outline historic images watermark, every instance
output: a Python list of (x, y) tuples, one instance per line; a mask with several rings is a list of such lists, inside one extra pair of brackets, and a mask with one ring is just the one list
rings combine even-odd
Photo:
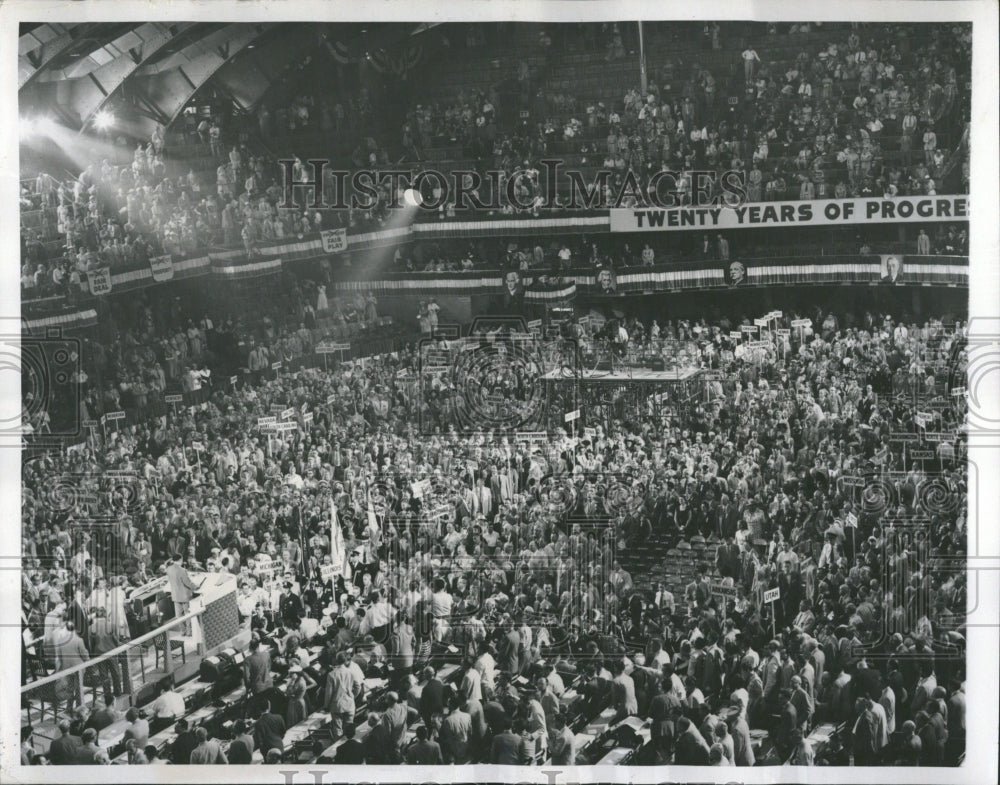
[[(498, 211), (509, 205), (517, 209), (599, 210), (624, 207), (654, 207), (664, 209), (685, 206), (710, 208), (737, 207), (747, 201), (744, 172), (737, 170), (659, 170), (643, 173), (626, 170), (597, 169), (593, 174), (567, 167), (562, 159), (541, 159), (539, 168), (525, 167), (512, 171), (463, 169), (449, 171), (392, 169), (335, 169), (328, 159), (279, 159), (282, 172), (282, 198), (278, 209), (367, 210), (380, 206), (395, 210), (416, 208), (434, 212), (449, 204), (460, 210)], [(713, 218), (709, 212), (701, 225), (709, 225)]]

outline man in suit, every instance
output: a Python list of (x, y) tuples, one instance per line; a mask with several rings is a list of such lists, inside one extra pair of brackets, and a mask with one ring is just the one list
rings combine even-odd
[(343, 732), (345, 740), (338, 748), (335, 758), (335, 763), (345, 765), (356, 765), (365, 763), (364, 744), (355, 738), (356, 729), (353, 722), (348, 722), (344, 725)]
[(379, 714), (371, 711), (368, 716), (369, 731), (363, 743), (364, 763), (369, 764), (382, 765), (391, 763), (391, 745), (388, 727), (382, 722)]
[[(175, 616), (180, 617), (188, 612), (190, 601), (197, 592), (197, 587), (192, 581), (187, 571), (178, 558), (171, 558), (166, 564), (166, 573), (170, 589), (171, 598), (174, 604)], [(186, 623), (184, 633), (187, 637), (191, 634), (190, 624)]]
[(96, 763), (99, 756), (105, 753), (97, 744), (97, 740), (98, 736), (97, 731), (92, 728), (88, 728), (83, 731), (81, 739), (83, 744), (76, 749), (75, 758), (70, 762), (75, 765), (92, 765)]
[(191, 754), (198, 743), (194, 733), (189, 727), (188, 721), (184, 719), (179, 719), (174, 727), (177, 732), (177, 736), (171, 746), (170, 753), (170, 759), (174, 765), (182, 765), (190, 763)]
[(247, 731), (247, 726), (245, 721), (241, 719), (237, 719), (234, 723), (233, 730), (235, 738), (230, 745), (228, 751), (229, 764), (244, 765), (248, 765), (252, 763), (252, 757), (255, 746), (253, 738)]
[(262, 705), (262, 701), (266, 701), (273, 687), (273, 677), (271, 673), (271, 661), (269, 651), (261, 646), (261, 640), (255, 637), (250, 640), (249, 648), (250, 654), (243, 664), (244, 683), (248, 693), (248, 711), (252, 711), (254, 707)]
[(519, 736), (512, 732), (509, 719), (504, 718), (502, 722), (502, 731), (494, 736), (491, 749), (490, 758), (491, 763), (503, 765), (518, 765), (520, 761), (520, 752), (521, 740)]
[(356, 709), (356, 700), (362, 693), (363, 685), (358, 683), (355, 674), (347, 665), (346, 655), (340, 651), (335, 657), (335, 665), (328, 676), (324, 699), (324, 706), (331, 715), (332, 725), (332, 731), (334, 739), (339, 738), (346, 723), (353, 722)]
[(264, 710), (256, 723), (254, 733), (254, 743), (265, 757), (271, 750), (278, 750), (284, 753), (284, 736), (287, 730), (284, 718), (273, 712), (269, 701), (264, 704)]
[(437, 679), (433, 667), (428, 667), (424, 669), (423, 675), (426, 681), (421, 692), (419, 710), (425, 725), (431, 727), (433, 714), (440, 714), (444, 712), (444, 685), (442, 681)]
[(397, 693), (391, 691), (386, 694), (387, 707), (382, 717), (382, 723), (388, 728), (391, 748), (390, 763), (397, 763), (401, 761), (402, 744), (406, 732), (408, 720), (408, 710), (406, 705), (400, 702)]
[(189, 764), (196, 765), (228, 764), (228, 760), (218, 740), (209, 738), (208, 730), (203, 727), (198, 727), (195, 733), (197, 745), (190, 755)]
[(421, 726), (416, 729), (416, 740), (406, 753), (406, 762), (410, 765), (439, 765), (444, 764), (440, 746), (437, 742), (430, 740), (427, 727)]
[(57, 724), (60, 736), (51, 742), (47, 756), (52, 765), (71, 765), (75, 763), (77, 754), (83, 745), (81, 738), (70, 734), (70, 723), (64, 719)]
[(469, 743), (472, 731), (472, 724), (470, 715), (462, 709), (462, 700), (457, 696), (452, 696), (449, 702), (449, 712), (442, 722), (439, 738), (441, 742), (443, 755), (446, 763), (453, 763), (460, 766), (469, 762)]
[(498, 668), (515, 676), (520, 673), (521, 641), (520, 634), (511, 621), (507, 621), (507, 630), (500, 643), (498, 654)]

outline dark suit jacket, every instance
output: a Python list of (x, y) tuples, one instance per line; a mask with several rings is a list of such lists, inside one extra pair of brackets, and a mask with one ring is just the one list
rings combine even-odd
[(97, 754), (102, 750), (95, 745), (81, 745), (76, 751), (75, 757), (72, 763), (76, 765), (91, 765), (95, 763)]
[(442, 713), (444, 709), (444, 683), (435, 677), (426, 683), (422, 690), (420, 700), (420, 712), (422, 716), (426, 717), (434, 713)]
[(198, 746), (193, 731), (188, 730), (178, 736), (171, 745), (170, 756), (172, 763), (179, 765), (185, 765), (189, 763), (191, 752)]
[(69, 735), (64, 735), (52, 741), (47, 756), (52, 765), (71, 765), (75, 762), (77, 754), (82, 747), (82, 741), (79, 736)]
[(270, 688), (273, 684), (271, 673), (271, 660), (268, 652), (261, 648), (248, 657), (244, 664), (244, 674), (248, 690), (253, 693), (260, 693)]
[(335, 758), (335, 764), (353, 765), (365, 763), (364, 744), (356, 739), (349, 739), (342, 744), (338, 749)]
[(266, 757), (268, 751), (275, 749), (284, 750), (283, 737), (286, 731), (286, 724), (282, 717), (273, 713), (268, 713), (261, 716), (257, 722), (254, 733), (254, 741), (261, 753)]
[(443, 763), (442, 753), (439, 744), (433, 741), (428, 740), (426, 741), (418, 741), (411, 746), (406, 754), (406, 762), (411, 765), (439, 765)]

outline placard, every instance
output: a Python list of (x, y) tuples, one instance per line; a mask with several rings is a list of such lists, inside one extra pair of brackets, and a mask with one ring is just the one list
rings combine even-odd
[(780, 599), (780, 588), (776, 587), (772, 589), (765, 590), (763, 597), (763, 601), (766, 603), (771, 603), (776, 601)]
[(109, 266), (98, 270), (89, 271), (87, 274), (88, 283), (91, 294), (97, 296), (106, 294), (112, 291), (113, 283)]

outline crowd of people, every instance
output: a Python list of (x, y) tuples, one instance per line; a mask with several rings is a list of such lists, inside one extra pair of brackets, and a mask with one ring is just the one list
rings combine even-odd
[[(649, 720), (650, 741), (637, 750), (635, 762), (748, 766), (755, 762), (809, 764), (836, 761), (909, 765), (954, 765), (964, 750), (964, 573), (946, 570), (965, 550), (964, 399), (940, 394), (942, 373), (961, 373), (964, 324), (819, 313), (768, 352), (732, 342), (727, 323), (628, 324), (636, 344), (668, 353), (684, 342), (693, 364), (722, 373), (686, 411), (642, 410), (592, 422), (587, 410), (574, 437), (560, 430), (544, 441), (455, 429), (454, 412), (467, 385), (449, 383), (447, 373), (423, 385), (413, 350), (359, 362), (256, 377), (68, 449), (25, 460), (22, 476), (23, 607), (26, 628), (43, 671), (59, 671), (110, 650), (132, 634), (123, 609), (129, 590), (172, 570), (227, 572), (237, 576), (239, 621), (251, 634), (245, 680), (253, 703), (227, 746), (206, 727), (177, 727), (179, 747), (145, 752), (148, 706), (131, 708), (128, 759), (133, 763), (245, 762), (255, 748), (266, 762), (282, 759), (282, 732), (315, 711), (327, 712), (340, 763), (580, 762), (573, 729), (611, 706), (615, 721)], [(625, 570), (624, 546), (646, 532), (708, 539), (717, 555), (689, 586), (653, 586)], [(96, 723), (71, 678), (54, 686), (61, 738), (43, 756), (26, 730), (25, 762), (106, 762)], [(932, 460), (910, 461), (897, 435), (935, 431)], [(293, 409), (291, 434), (266, 434), (256, 424), (277, 405)], [(809, 733), (826, 722), (840, 728), (838, 744), (813, 749)], [(459, 667), (455, 684), (437, 678), (445, 651)], [(129, 689), (106, 677), (105, 705)], [(386, 677), (387, 690), (365, 694), (368, 677)], [(318, 661), (302, 653), (309, 644), (324, 647)], [(597, 340), (577, 323), (578, 338)]]
[[(832, 41), (815, 51), (803, 49), (791, 65), (771, 62), (749, 45), (743, 54), (746, 82), (733, 88), (737, 103), (725, 100), (717, 84), (726, 77), (696, 63), (665, 62), (650, 69), (655, 76), (644, 93), (633, 87), (611, 107), (537, 84), (538, 104), (514, 127), (501, 128), (498, 92), (460, 95), (453, 106), (418, 104), (408, 117), (401, 144), (403, 158), (428, 168), (419, 152), (438, 141), (456, 139), (482, 168), (500, 169), (515, 180), (516, 202), (532, 205), (523, 210), (507, 199), (504, 181), (501, 213), (538, 213), (546, 191), (538, 161), (557, 154), (577, 168), (610, 170), (614, 175), (605, 186), (607, 203), (613, 203), (628, 170), (643, 181), (660, 169), (682, 172), (674, 188), (683, 200), (692, 196), (691, 170), (737, 171), (743, 174), (747, 201), (934, 194), (946, 186), (968, 192), (969, 154), (967, 135), (971, 35), (965, 27), (938, 27), (910, 46), (911, 29), (903, 27), (889, 35), (855, 30), (831, 32)], [(60, 181), (45, 174), (23, 187), (24, 205), (43, 217), (22, 230), (22, 290), (33, 296), (77, 292), (88, 271), (139, 265), (165, 253), (179, 257), (219, 246), (255, 251), (259, 244), (312, 234), (323, 228), (375, 228), (385, 224), (392, 195), (384, 183), (372, 209), (341, 211), (281, 210), (283, 173), (274, 155), (257, 149), (244, 134), (234, 141), (223, 136), (217, 122), (190, 116), (194, 125), (185, 133), (207, 145), (215, 172), (190, 169), (183, 174), (167, 159), (162, 126), (135, 148), (132, 163), (119, 167), (105, 159), (91, 163), (74, 179)], [(281, 127), (339, 127), (337, 108), (321, 105), (310, 120), (311, 96), (302, 94), (282, 115)], [(372, 133), (363, 135), (351, 158), (354, 167), (386, 168), (396, 158)], [(55, 233), (64, 243), (54, 252), (44, 241)], [(309, 179), (310, 171), (298, 161), (295, 179)], [(530, 83), (532, 73), (523, 62), (518, 75)], [(554, 208), (566, 205), (567, 194), (562, 188)], [(271, 139), (271, 120), (260, 119)]]
[[(968, 148), (959, 144), (969, 113), (968, 75), (971, 61), (971, 31), (962, 27), (934, 29), (927, 40), (911, 43), (906, 26), (891, 34), (833, 30), (826, 47), (803, 48), (791, 63), (768, 61), (749, 43), (743, 53), (745, 85), (736, 83), (723, 95), (724, 71), (669, 60), (650, 69), (657, 78), (642, 92), (635, 86), (611, 106), (540, 85), (523, 105), (517, 126), (502, 129), (496, 88), (459, 94), (451, 106), (417, 104), (403, 130), (404, 153), (411, 157), (433, 144), (457, 143), (484, 168), (499, 168), (513, 176), (517, 169), (538, 169), (538, 160), (559, 155), (586, 169), (610, 169), (616, 177), (606, 185), (606, 200), (613, 203), (628, 170), (643, 180), (661, 169), (681, 173), (696, 170), (735, 171), (744, 174), (748, 201), (935, 194), (953, 170), (952, 184), (968, 187)], [(518, 201), (544, 196), (544, 185), (527, 175), (517, 179), (525, 192)], [(681, 177), (676, 189), (682, 198), (691, 198), (691, 179)], [(531, 70), (523, 60), (518, 67), (518, 81), (531, 83)]]

